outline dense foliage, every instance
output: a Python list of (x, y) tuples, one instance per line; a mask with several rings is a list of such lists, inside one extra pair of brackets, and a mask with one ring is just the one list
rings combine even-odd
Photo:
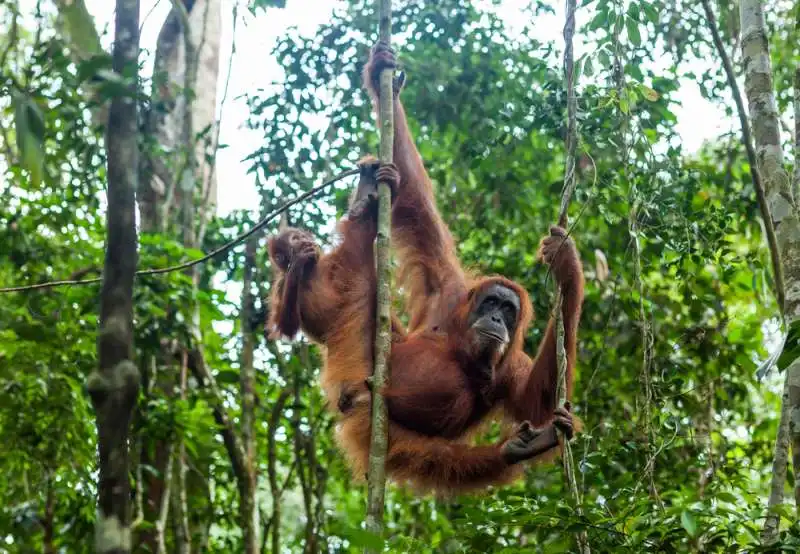
[[(581, 516), (567, 497), (559, 464), (532, 468), (523, 483), (481, 496), (452, 499), (420, 498), (390, 484), (387, 502), (387, 548), (393, 552), (574, 552), (574, 532), (585, 529), (594, 552), (733, 551), (756, 549), (765, 511), (778, 408), (774, 375), (759, 383), (754, 374), (779, 337), (779, 322), (758, 211), (738, 128), (693, 153), (682, 148), (677, 130), (675, 97), (681, 84), (697, 80), (705, 97), (732, 107), (701, 8), (695, 2), (583, 0), (578, 32), (586, 43), (579, 61), (579, 185), (570, 215), (587, 273), (587, 296), (580, 330), (575, 409), (586, 428), (573, 443), (583, 500)], [(408, 81), (404, 96), (417, 142), (436, 185), (439, 204), (467, 265), (517, 279), (532, 293), (538, 318), (527, 347), (535, 350), (550, 308), (553, 286), (534, 257), (539, 239), (557, 215), (563, 171), (564, 98), (559, 43), (536, 41), (536, 21), (551, 14), (553, 2), (537, 2), (521, 15), (531, 25), (513, 33), (494, 6), (449, 0), (412, 0), (396, 5), (393, 31)], [(102, 262), (105, 167), (102, 132), (91, 123), (86, 81), (102, 63), (75, 65), (50, 13), (18, 15), (21, 5), (0, 6), (6, 47), (0, 48), (0, 166), (0, 287), (97, 274)], [(89, 552), (95, 510), (95, 427), (84, 379), (96, 365), (97, 284), (0, 295), (0, 500), (0, 552)], [(375, 540), (362, 530), (366, 489), (353, 483), (335, 444), (317, 380), (321, 359), (315, 346), (267, 342), (258, 321), (241, 321), (242, 246), (203, 266), (197, 298), (203, 349), (229, 415), (238, 423), (241, 351), (247, 337), (258, 341), (256, 363), (258, 495), (266, 552), (279, 543), (281, 552), (351, 552)], [(262, 200), (261, 210), (212, 219), (201, 247), (206, 252), (250, 227), (263, 214), (378, 148), (369, 100), (360, 88), (360, 67), (376, 34), (375, 1), (340, 2), (331, 20), (311, 35), (288, 29), (273, 53), (285, 72), (278, 86), (248, 96), (249, 126), (264, 133), (263, 146), (244, 161)], [(194, 378), (184, 399), (174, 385), (181, 367), (168, 345), (192, 342), (192, 281), (182, 272), (136, 280), (136, 350), (146, 378), (132, 432), (138, 534), (152, 533), (156, 515), (146, 496), (164, 477), (157, 468), (167, 444), (179, 437), (188, 451), (187, 505), (194, 546), (210, 552), (241, 552), (237, 482), (211, 408), (218, 399)], [(787, 23), (792, 3), (774, 1), (770, 24), (781, 108), (787, 109), (797, 41)], [(314, 230), (329, 245), (333, 209), (342, 213), (351, 183), (342, 182), (332, 197), (292, 207), (288, 221)], [(199, 254), (167, 232), (141, 235), (140, 267), (162, 267)], [(271, 272), (259, 247), (252, 296), (263, 317)], [(717, 2), (722, 33), (732, 51), (739, 38), (734, 4)], [(800, 532), (787, 505), (781, 541), (791, 550), (800, 544)], [(250, 25), (259, 24), (279, 2), (256, 2)], [(113, 82), (100, 92), (114, 95)]]

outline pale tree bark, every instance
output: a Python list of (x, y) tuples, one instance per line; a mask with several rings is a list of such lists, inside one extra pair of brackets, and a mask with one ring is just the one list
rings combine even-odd
[[(780, 122), (773, 86), (769, 48), (762, 4), (759, 0), (742, 0), (740, 4), (742, 46), (745, 80), (745, 91), (748, 101), (758, 168), (764, 183), (766, 201), (777, 239), (785, 284), (785, 300), (782, 309), (791, 340), (787, 340), (787, 344), (793, 344), (800, 322), (800, 226), (797, 209), (788, 173), (784, 167), (780, 136)], [(791, 361), (786, 371), (786, 389), (788, 393), (789, 435), (793, 446), (795, 472), (800, 465), (800, 357)], [(780, 444), (781, 437), (779, 432), (773, 468), (773, 492), (783, 488), (786, 470), (782, 452), (786, 449)], [(765, 540), (774, 541), (777, 536), (779, 520), (767, 521), (770, 530), (765, 529)], [(771, 502), (783, 501), (782, 491), (771, 496)]]
[[(173, 8), (162, 27), (157, 41), (153, 75), (152, 108), (146, 118), (146, 126), (155, 143), (150, 154), (142, 163), (142, 180), (140, 184), (139, 205), (142, 216), (142, 229), (149, 231), (164, 230), (171, 224), (173, 212), (186, 204), (180, 199), (187, 195), (181, 186), (192, 185), (193, 193), (188, 196), (193, 203), (200, 197), (199, 211), (206, 216), (213, 214), (217, 196), (216, 177), (213, 164), (207, 161), (215, 156), (217, 84), (219, 76), (221, 20), (222, 0), (173, 0)], [(183, 179), (187, 165), (195, 165), (194, 178), (191, 182)], [(191, 121), (192, 134), (188, 143), (184, 139), (187, 120)], [(193, 92), (190, 109), (187, 115), (187, 85)], [(190, 31), (188, 36), (182, 31), (187, 21)], [(194, 152), (194, 156), (186, 164), (188, 152)]]
[(166, 554), (167, 550), (166, 545), (166, 531), (169, 515), (171, 494), (173, 479), (174, 455), (174, 443), (167, 444), (167, 461), (163, 475), (163, 493), (160, 500), (161, 502), (158, 513), (158, 517), (155, 523), (155, 530), (156, 554)]
[[(162, 27), (157, 42), (152, 101), (156, 109), (145, 115), (149, 131), (155, 135), (158, 148), (142, 158), (139, 198), (143, 231), (160, 230), (167, 222), (162, 217), (174, 208), (181, 193), (173, 188), (178, 179), (174, 172), (175, 160), (169, 160), (171, 151), (173, 157), (179, 157), (182, 145), (179, 139), (184, 118), (185, 104), (180, 94), (185, 84), (187, 72), (180, 8), (175, 6)], [(207, 158), (214, 156), (216, 149), (216, 118), (217, 84), (219, 73), (222, 0), (175, 0), (181, 2), (188, 15), (192, 41), (196, 45), (194, 56), (196, 70), (194, 99), (192, 103), (192, 116), (198, 136), (193, 145), (197, 167), (198, 196), (204, 200), (200, 210), (206, 216), (212, 214), (217, 201), (217, 182), (213, 163), (208, 163)], [(55, 0), (61, 25), (68, 42), (71, 57), (77, 64), (103, 54), (99, 34), (84, 0)], [(99, 87), (89, 82), (87, 91), (92, 101), (92, 120), (95, 125), (106, 126), (108, 117), (108, 105), (99, 95)]]
[[(787, 374), (789, 431), (792, 445), (792, 458), (795, 478), (794, 483), (794, 492), (796, 509), (800, 515), (800, 478), (797, 474), (800, 470), (800, 360), (795, 359)], [(795, 116), (795, 126), (794, 149), (795, 165), (793, 191), (800, 189), (800, 66), (795, 71), (794, 86), (794, 96), (793, 101)], [(795, 224), (795, 240), (792, 253), (800, 257), (800, 225)], [(795, 324), (800, 317), (797, 301), (794, 308), (795, 320), (791, 323)], [(800, 261), (796, 257), (793, 261), (795, 271), (800, 272)], [(797, 285), (792, 292), (800, 297)]]
[(111, 102), (106, 142), (108, 165), (108, 190), (107, 235), (103, 284), (100, 300), (100, 325), (98, 341), (99, 368), (90, 376), (87, 384), (97, 421), (99, 460), (98, 511), (95, 527), (95, 552), (121, 554), (131, 552), (131, 517), (128, 448), (129, 426), (139, 387), (139, 370), (133, 362), (133, 284), (137, 261), (137, 234), (135, 222), (135, 197), (138, 161), (136, 86), (139, 46), (139, 0), (117, 0), (113, 54), (113, 70), (120, 75), (133, 75), (133, 81), (128, 84), (126, 94), (115, 97)]
[[(741, 129), (742, 139), (750, 167), (751, 178), (762, 216), (773, 269), (776, 300), (781, 310), (785, 302), (785, 287), (779, 247), (760, 172), (758, 158), (754, 146), (746, 111), (733, 67), (720, 35), (715, 15), (710, 0), (701, 0), (714, 44), (721, 59), (726, 76), (736, 107)], [(788, 419), (789, 415), (788, 390), (788, 380), (786, 380), (782, 397), (779, 425), (775, 443), (768, 508), (772, 509), (783, 503), (788, 461), (789, 437)], [(763, 542), (769, 544), (775, 542), (778, 537), (780, 518), (778, 513), (772, 511), (767, 514), (761, 536)]]
[(770, 252), (775, 284), (775, 293), (779, 308), (783, 308), (785, 295), (784, 290), (783, 273), (780, 263), (779, 250), (764, 188), (758, 168), (758, 163), (746, 111), (733, 67), (720, 35), (717, 22), (710, 0), (702, 0), (703, 7), (706, 15), (707, 23), (712, 34), (712, 38), (723, 65), (729, 87), (735, 103), (740, 124), (743, 145), (745, 149), (750, 167), (751, 180), (756, 194), (764, 223), (766, 237)]

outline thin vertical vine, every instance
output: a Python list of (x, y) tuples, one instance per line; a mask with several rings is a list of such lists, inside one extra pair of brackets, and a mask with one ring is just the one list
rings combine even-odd
[[(629, 186), (628, 197), (629, 202), (628, 221), (628, 229), (632, 254), (633, 268), (633, 287), (637, 296), (638, 320), (640, 331), (642, 354), (639, 378), (642, 388), (641, 405), (638, 411), (642, 424), (642, 431), (645, 437), (648, 455), (644, 470), (650, 494), (659, 506), (664, 509), (655, 485), (654, 475), (655, 456), (650, 454), (652, 445), (653, 432), (651, 424), (652, 402), (653, 398), (651, 377), (653, 342), (653, 338), (645, 303), (645, 294), (644, 285), (641, 275), (641, 245), (639, 239), (640, 234), (638, 220), (640, 205), (640, 194), (637, 188), (635, 179), (630, 178), (628, 173), (631, 153), (631, 141), (629, 135), (631, 127), (630, 100), (626, 90), (625, 77), (625, 61), (618, 29), (620, 28), (615, 26), (612, 76), (619, 112), (620, 141), (622, 148), (622, 181)], [(624, 17), (624, 7), (620, 2), (618, 17)]]
[[(564, 69), (567, 103), (567, 133), (565, 141), (565, 165), (564, 182), (558, 220), (560, 226), (566, 228), (568, 224), (568, 209), (576, 184), (576, 153), (578, 136), (577, 131), (577, 102), (575, 94), (575, 78), (573, 44), (575, 24), (576, 0), (566, 0), (566, 20), (563, 32), (565, 42)], [(567, 372), (567, 357), (565, 347), (565, 333), (562, 309), (562, 294), (559, 288), (556, 295), (555, 314), (557, 336), (558, 392), (559, 404), (563, 405), (567, 400), (566, 376)], [(575, 476), (574, 463), (570, 442), (563, 437), (563, 464), (567, 486), (575, 502), (577, 512), (581, 513), (581, 499)], [(581, 554), (591, 554), (585, 531), (578, 531), (576, 538)]]

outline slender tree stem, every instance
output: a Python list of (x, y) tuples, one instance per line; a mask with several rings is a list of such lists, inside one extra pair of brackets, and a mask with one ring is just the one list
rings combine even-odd
[[(367, 529), (376, 534), (382, 533), (385, 489), (385, 464), (388, 447), (388, 414), (381, 392), (389, 377), (389, 355), (391, 347), (391, 299), (390, 226), (391, 194), (387, 184), (381, 181), (378, 185), (379, 191), (379, 206), (377, 244), (377, 317), (376, 321), (372, 397), (371, 437), (368, 470)], [(381, 123), (379, 159), (382, 164), (392, 163), (394, 131), (393, 110), (393, 71), (385, 68), (380, 77), (379, 119)], [(381, 40), (388, 44), (391, 40), (391, 0), (379, 0), (379, 35)]]
[(240, 387), (241, 399), (241, 432), (245, 466), (244, 480), (240, 485), (240, 515), (244, 536), (244, 550), (246, 554), (257, 554), (260, 550), (260, 540), (258, 535), (260, 528), (260, 520), (256, 496), (257, 488), (257, 447), (255, 429), (255, 375), (254, 358), (256, 342), (254, 334), (251, 328), (251, 322), (253, 310), (253, 296), (252, 292), (258, 243), (258, 237), (254, 236), (245, 244), (245, 259), (243, 271), (243, 287), (241, 305), (241, 323), (242, 343)]

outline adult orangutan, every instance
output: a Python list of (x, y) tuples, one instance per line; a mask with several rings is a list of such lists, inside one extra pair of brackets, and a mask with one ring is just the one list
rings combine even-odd
[[(338, 223), (343, 242), (325, 255), (307, 232), (290, 228), (270, 240), (270, 255), (276, 269), (269, 326), (273, 334), (292, 337), (300, 327), (308, 337), (324, 346), (325, 360), (321, 381), (330, 405), (341, 415), (336, 435), (358, 477), (366, 471), (370, 432), (370, 397), (366, 380), (373, 368), (373, 341), (376, 316), (376, 276), (373, 245), (377, 230), (376, 180), (387, 181), (392, 188), (392, 239), (400, 269), (397, 283), (407, 292), (408, 330), (393, 318), (390, 380), (384, 392), (390, 417), (387, 471), (391, 478), (422, 488), (455, 493), (509, 481), (521, 473), (523, 461), (541, 458), (559, 447), (558, 429), (571, 438), (574, 424), (567, 408), (557, 407), (557, 369), (554, 325), (551, 321), (534, 360), (523, 352), (523, 339), (533, 315), (528, 293), (518, 284), (500, 276), (468, 278), (458, 261), (452, 236), (437, 211), (429, 178), (411, 136), (399, 95), (404, 80), (401, 73), (394, 86), (394, 165), (380, 166), (373, 157), (360, 161), (361, 182), (348, 214)], [(576, 247), (561, 227), (551, 227), (549, 235), (542, 239), (538, 257), (548, 264), (562, 290), (569, 398), (576, 355), (576, 334), (583, 298), (583, 273)], [(475, 446), (465, 443), (469, 435), (497, 407), (509, 417), (520, 423), (512, 437), (492, 445)], [(385, 44), (377, 43), (364, 70), (364, 82), (375, 102), (379, 93), (378, 78), (383, 68), (396, 66), (393, 52)]]

